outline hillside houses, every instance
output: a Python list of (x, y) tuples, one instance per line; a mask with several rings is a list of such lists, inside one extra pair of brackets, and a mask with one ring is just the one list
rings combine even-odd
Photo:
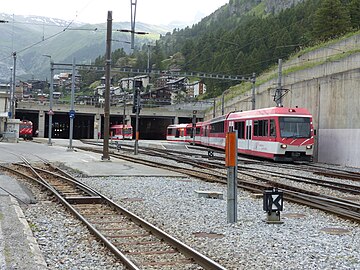
[[(168, 105), (185, 102), (189, 102), (198, 96), (206, 92), (206, 85), (200, 81), (191, 82), (188, 77), (162, 76), (151, 82), (149, 74), (132, 77), (128, 77), (115, 81), (111, 77), (110, 96), (110, 102), (112, 106), (126, 102), (132, 103), (134, 81), (136, 85), (139, 81), (141, 85), (141, 101), (143, 105), (156, 106)], [(17, 100), (32, 100), (40, 102), (44, 102), (49, 100), (49, 91), (50, 85), (48, 81), (32, 80), (22, 81), (16, 88), (15, 96)], [(99, 106), (102, 106), (105, 101), (105, 77), (101, 77), (100, 84), (92, 92), (85, 95), (80, 95), (76, 94), (80, 88), (81, 76), (76, 76), (75, 81), (75, 103)], [(54, 75), (53, 82), (53, 96), (54, 102), (63, 102), (60, 100), (71, 93), (72, 73), (60, 73)]]

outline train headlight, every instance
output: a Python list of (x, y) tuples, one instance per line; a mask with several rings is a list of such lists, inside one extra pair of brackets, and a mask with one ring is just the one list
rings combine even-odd
[(313, 146), (312, 145), (308, 145), (307, 144), (306, 149), (312, 149)]
[(287, 145), (286, 144), (282, 144), (281, 147), (282, 149), (286, 149), (287, 147)]

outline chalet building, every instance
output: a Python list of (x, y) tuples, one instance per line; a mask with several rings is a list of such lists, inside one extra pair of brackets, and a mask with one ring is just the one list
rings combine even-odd
[[(106, 82), (106, 78), (104, 75), (103, 78), (102, 76), (100, 80), (101, 84), (101, 85), (105, 86)], [(115, 84), (113, 82), (113, 77), (111, 77), (110, 80), (110, 85), (111, 85)]]
[[(59, 73), (61, 74), (56, 74), (53, 79), (54, 89), (65, 87), (66, 90), (71, 91), (72, 78), (72, 74), (70, 73)], [(79, 88), (81, 77), (80, 75), (76, 75), (75, 78), (75, 85), (78, 89)]]
[(197, 82), (190, 83), (186, 85), (186, 91), (188, 95), (188, 96), (196, 98), (196, 97), (205, 93), (206, 93), (206, 85), (201, 81), (195, 81)]
[(124, 78), (119, 81), (119, 84), (122, 89), (131, 90), (133, 89), (134, 85), (133, 86), (134, 81), (141, 81), (144, 88), (148, 88), (146, 87), (148, 86), (150, 81), (150, 77), (147, 75), (141, 75), (143, 76), (138, 76), (134, 77)]
[(126, 89), (129, 90), (133, 89), (133, 82), (135, 81), (139, 81), (139, 79), (142, 83), (142, 85), (145, 89), (146, 88), (149, 86), (150, 82), (150, 76), (148, 75), (143, 75), (139, 76), (126, 78), (122, 78), (119, 82), (119, 84), (122, 89)]
[(144, 104), (148, 104), (153, 106), (170, 105), (171, 103), (171, 92), (165, 87), (161, 88), (160, 88), (146, 92), (141, 94), (141, 103)]
[(186, 85), (188, 85), (189, 81), (190, 80), (186, 77), (181, 77), (179, 78), (170, 78), (166, 84), (166, 85), (170, 91), (186, 90)]

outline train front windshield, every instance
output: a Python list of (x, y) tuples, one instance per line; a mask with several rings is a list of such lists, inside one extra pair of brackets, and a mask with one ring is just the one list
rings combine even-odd
[(283, 138), (310, 138), (311, 136), (311, 131), (310, 118), (306, 117), (279, 117), (280, 132), (280, 136)]

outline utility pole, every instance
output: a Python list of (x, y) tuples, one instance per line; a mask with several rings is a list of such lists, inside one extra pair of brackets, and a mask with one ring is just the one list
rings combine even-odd
[(106, 55), (105, 78), (105, 95), (104, 118), (104, 129), (103, 152), (103, 156), (100, 158), (103, 160), (110, 160), (109, 151), (109, 140), (110, 118), (110, 95), (111, 73), (111, 51), (112, 29), (112, 11), (108, 11), (107, 26), (107, 30), (106, 51)]
[(147, 66), (147, 71), (149, 75), (150, 73), (150, 44), (147, 45), (148, 49), (148, 53)]
[(279, 59), (278, 62), (278, 86), (276, 90), (276, 92), (274, 98), (275, 103), (276, 101), (277, 107), (282, 107), (282, 59)]
[(7, 94), (11, 95), (10, 96), (10, 99), (9, 108), (5, 108), (10, 110), (7, 111), (11, 114), (12, 112), (11, 98), (13, 86), (12, 82), (13, 80), (13, 69), (11, 66), (10, 71), (10, 75), (9, 92), (7, 90)]
[(126, 123), (125, 124), (126, 112), (126, 102), (125, 95), (125, 91), (124, 89), (123, 102), (123, 120), (122, 118), (123, 125), (122, 134), (123, 132), (122, 136), (123, 134), (123, 141), (125, 140), (124, 135), (125, 135), (124, 131)]
[(140, 104), (140, 98), (141, 81), (138, 83), (137, 83), (134, 78), (133, 84), (134, 92), (134, 102), (133, 106), (135, 106), (134, 110), (133, 108), (133, 113), (135, 110), (136, 115), (136, 119), (135, 138), (134, 151), (134, 155), (136, 155), (138, 154), (139, 142), (138, 144), (139, 136), (139, 122)]
[(222, 93), (221, 102), (221, 115), (224, 115), (224, 108), (225, 98), (225, 94), (226, 90)]
[(251, 79), (252, 85), (252, 96), (251, 100), (252, 104), (252, 110), (255, 110), (256, 106), (255, 93), (255, 84), (256, 76), (254, 72)]
[(50, 58), (50, 84), (49, 103), (49, 109), (48, 113), (49, 121), (48, 126), (49, 124), (48, 131), (48, 145), (51, 146), (52, 146), (52, 117), (54, 113), (53, 110), (53, 85), (54, 69), (53, 62), (50, 55), (42, 55), (49, 58)]
[(68, 151), (73, 151), (72, 141), (73, 139), (73, 130), (75, 114), (74, 106), (75, 84), (76, 70), (75, 57), (73, 58), (72, 71), (72, 76), (71, 95), (71, 100), (69, 116), (70, 120), (69, 142)]
[(51, 146), (52, 144), (52, 117), (54, 113), (53, 110), (53, 90), (54, 82), (53, 84), (54, 70), (53, 62), (54, 61), (50, 60), (50, 91), (49, 110), (48, 114), (49, 118), (49, 122), (48, 137), (48, 145)]
[(216, 100), (214, 97), (213, 104), (213, 118), (215, 118), (216, 102)]
[(134, 40), (135, 30), (135, 26), (136, 10), (137, 0), (131, 0), (131, 49), (134, 49)]
[(11, 119), (15, 119), (15, 100), (16, 82), (16, 52), (13, 52), (13, 69), (11, 90), (10, 97), (10, 111), (11, 115), (10, 117)]

